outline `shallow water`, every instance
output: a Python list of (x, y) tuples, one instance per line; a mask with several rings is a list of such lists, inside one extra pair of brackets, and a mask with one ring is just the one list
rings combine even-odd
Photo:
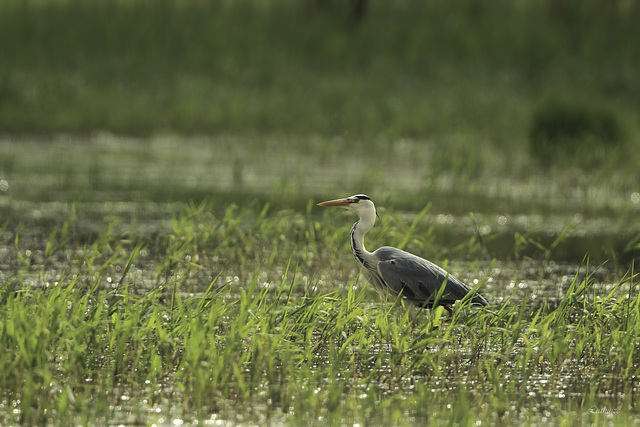
[[(432, 226), (435, 245), (447, 249), (435, 256), (448, 261), (448, 270), (470, 285), (484, 282), (482, 291), (493, 305), (526, 300), (528, 306), (552, 310), (565, 295), (572, 281), (590, 277), (592, 297), (605, 296), (612, 291), (639, 255), (633, 239), (640, 235), (640, 194), (611, 186), (564, 186), (545, 176), (526, 177), (484, 176), (462, 185), (452, 175), (428, 176), (421, 168), (412, 168), (416, 155), (429, 147), (415, 141), (402, 141), (383, 161), (373, 156), (363, 161), (362, 152), (341, 154), (324, 146), (340, 147), (345, 141), (310, 140), (305, 147), (296, 141), (256, 140), (249, 138), (194, 138), (162, 137), (146, 140), (97, 135), (86, 139), (59, 137), (52, 140), (0, 140), (0, 226), (6, 224), (0, 236), (0, 283), (7, 284), (20, 278), (19, 286), (34, 288), (55, 286), (85, 272), (84, 247), (111, 226), (125, 239), (171, 234), (172, 220), (190, 200), (211, 199), (217, 215), (233, 203), (258, 212), (266, 201), (296, 222), (320, 218), (320, 211), (306, 212), (314, 202), (365, 191), (378, 197), (381, 221), (385, 222), (385, 206), (392, 206), (409, 225), (426, 202), (434, 204), (422, 222)], [(151, 251), (143, 250), (127, 273), (126, 283), (134, 285), (133, 291), (142, 294), (161, 284), (179, 280), (183, 297), (202, 294), (221, 271), (220, 283), (231, 283), (230, 299), (257, 277), (261, 286), (275, 290), (280, 286), (286, 265), (270, 266), (269, 271), (246, 271), (215, 256), (202, 255), (196, 262), (206, 268), (185, 272), (176, 266), (171, 277), (161, 276), (162, 267)], [(579, 412), (579, 401), (594, 379), (573, 374), (572, 366), (582, 362), (569, 359), (564, 377), (550, 381), (544, 372), (525, 378), (516, 378), (517, 393), (527, 393), (528, 411), (505, 407), (505, 411), (517, 411), (522, 422), (545, 423), (558, 408), (549, 407), (550, 400)], [(359, 270), (348, 252), (332, 254), (333, 258), (350, 260), (337, 272), (321, 266), (299, 267), (295, 295), (322, 294), (349, 286), (366, 286), (363, 281), (353, 282)], [(168, 383), (157, 402), (132, 402), (132, 396), (123, 394), (114, 412), (121, 423), (146, 422), (179, 425), (183, 420), (172, 415), (181, 412)], [(267, 419), (258, 407), (251, 415), (234, 413), (231, 403), (227, 411), (220, 409), (204, 424), (229, 425), (261, 423)], [(71, 217), (72, 224), (66, 249), (45, 257), (43, 243)], [(85, 281), (98, 280), (104, 288), (117, 288), (124, 273), (122, 260)], [(464, 386), (464, 369), (449, 377), (429, 379), (435, 393), (452, 392), (451, 387)], [(593, 411), (619, 411), (624, 396), (609, 395), (604, 391), (595, 393), (602, 405)], [(394, 381), (389, 393), (411, 394), (412, 385), (424, 379), (409, 376)], [(379, 299), (370, 288), (364, 304), (380, 305)], [(481, 242), (471, 258), (466, 245), (473, 238)], [(517, 235), (538, 243), (515, 245)], [(628, 289), (621, 285), (614, 296), (624, 296)], [(490, 385), (468, 384), (480, 392)], [(602, 378), (603, 389), (616, 378)], [(278, 422), (278, 415), (270, 414), (269, 423)], [(505, 373), (510, 369), (508, 357), (503, 363)], [(370, 351), (389, 352), (384, 346)], [(348, 227), (351, 219), (345, 219), (341, 227)], [(461, 361), (473, 356), (461, 353)], [(194, 419), (196, 414), (186, 414), (185, 419)]]
[[(222, 211), (231, 203), (252, 204), (257, 212), (266, 201), (276, 208), (304, 212), (312, 202), (365, 190), (376, 197), (383, 222), (386, 204), (425, 206), (428, 201), (433, 205), (423, 221), (432, 225), (436, 244), (446, 249), (463, 245), (475, 236), (482, 244), (478, 258), (466, 259), (465, 248), (443, 254), (451, 260), (453, 271), (469, 283), (491, 276), (485, 288), (497, 296), (513, 289), (531, 291), (531, 298), (557, 298), (579, 269), (608, 262), (597, 274), (604, 290), (638, 257), (637, 239), (640, 234), (640, 192), (618, 190), (615, 183), (587, 186), (566, 182), (556, 176), (526, 176), (515, 180), (513, 176), (487, 175), (465, 184), (457, 182), (452, 175), (427, 176), (417, 162), (432, 150), (430, 142), (405, 140), (394, 142), (385, 159), (358, 149), (347, 150), (343, 139), (310, 138), (306, 140), (244, 137), (188, 138), (165, 136), (142, 140), (97, 133), (84, 139), (61, 135), (52, 139), (1, 139), (0, 183), (0, 224), (10, 220), (0, 243), (0, 275), (5, 279), (16, 265), (15, 224), (22, 224), (20, 248), (24, 251), (61, 226), (61, 218), (75, 217), (72, 238), (82, 244), (98, 234), (111, 221), (118, 223), (118, 232), (154, 235), (168, 232), (172, 218), (189, 200), (213, 199), (213, 208)], [(37, 279), (40, 285), (55, 282), (61, 268), (68, 272), (69, 253), (51, 264)], [(154, 260), (141, 256), (130, 275), (145, 288), (155, 283), (143, 273), (153, 267)], [(208, 285), (216, 273), (215, 269), (195, 279), (193, 292)], [(539, 244), (514, 245), (518, 234)], [(35, 248), (29, 258), (36, 264), (42, 255)], [(416, 211), (405, 214), (407, 224), (414, 220)], [(229, 271), (227, 277), (241, 276), (240, 272)], [(499, 264), (488, 268), (492, 258)], [(474, 268), (464, 266), (473, 260)], [(507, 287), (493, 292), (495, 286)]]
[(616, 180), (591, 179), (588, 171), (563, 174), (537, 170), (514, 172), (510, 169), (527, 164), (522, 160), (512, 160), (513, 166), (496, 153), (484, 170), (471, 177), (454, 170), (442, 170), (430, 163), (433, 147), (447, 142), (405, 140), (385, 142), (384, 153), (379, 153), (380, 143), (370, 149), (361, 144), (351, 148), (349, 141), (338, 138), (215, 137), (196, 137), (162, 136), (146, 139), (138, 139), (99, 133), (85, 138), (60, 136), (50, 139), (0, 139), (1, 158), (0, 163), (0, 195), (17, 200), (54, 201), (180, 201), (222, 194), (229, 200), (245, 200), (250, 197), (273, 201), (302, 203), (366, 191), (379, 203), (422, 207), (432, 201), (434, 210), (445, 215), (441, 220), (448, 222), (446, 214), (466, 215), (470, 212), (494, 215), (499, 227), (515, 223), (527, 226), (560, 214), (564, 217), (561, 223), (554, 221), (544, 229), (564, 227), (573, 221), (608, 219), (621, 230), (638, 231), (638, 220), (623, 225), (615, 219), (632, 218), (640, 211), (640, 188)]

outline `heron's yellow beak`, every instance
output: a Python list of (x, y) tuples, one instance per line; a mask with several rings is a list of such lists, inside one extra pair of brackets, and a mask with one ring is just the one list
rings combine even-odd
[(353, 202), (347, 198), (343, 198), (345, 199), (337, 199), (323, 202), (316, 204), (319, 206), (335, 206), (344, 207), (349, 205)]

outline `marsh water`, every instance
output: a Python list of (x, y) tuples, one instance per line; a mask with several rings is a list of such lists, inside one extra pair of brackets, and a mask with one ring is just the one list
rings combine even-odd
[[(59, 136), (52, 139), (4, 139), (0, 141), (0, 225), (5, 224), (0, 243), (0, 283), (10, 283), (17, 269), (31, 268), (31, 273), (21, 275), (23, 287), (54, 287), (63, 276), (74, 274), (74, 260), (85, 244), (115, 223), (117, 232), (156, 236), (168, 233), (175, 217), (189, 203), (211, 200), (212, 209), (221, 213), (231, 204), (258, 212), (269, 202), (272, 212), (285, 212), (292, 221), (320, 217), (315, 202), (356, 193), (368, 193), (378, 204), (383, 223), (387, 204), (410, 224), (425, 205), (432, 204), (421, 222), (430, 224), (439, 253), (420, 255), (448, 262), (448, 268), (469, 284), (486, 281), (483, 291), (493, 303), (525, 299), (531, 304), (557, 304), (576, 275), (591, 274), (594, 295), (608, 295), (637, 258), (640, 229), (640, 187), (617, 186), (615, 182), (584, 179), (582, 175), (514, 172), (497, 158), (494, 172), (479, 172), (472, 176), (428, 167), (435, 143), (427, 141), (391, 141), (382, 156), (365, 148), (350, 148), (348, 140), (311, 137), (302, 142), (295, 138), (193, 137), (164, 136), (140, 139), (98, 134), (85, 138)], [(223, 281), (236, 283), (238, 291), (254, 279), (255, 270), (249, 273), (217, 256), (197, 260), (204, 268), (188, 278), (182, 291), (191, 296), (205, 291), (224, 266)], [(569, 399), (580, 390), (582, 380), (568, 373), (562, 389), (548, 387), (545, 375), (524, 379), (531, 392), (532, 411), (544, 413), (545, 395)], [(143, 252), (127, 275), (139, 294), (158, 285), (159, 261)], [(313, 287), (322, 286), (327, 290), (346, 286), (345, 278), (357, 275), (357, 267), (351, 262), (344, 272), (326, 271), (321, 264), (311, 268), (316, 276), (302, 279)], [(72, 216), (71, 241), (77, 242), (66, 250), (44, 260), (45, 243)], [(278, 265), (259, 273), (263, 286), (277, 286), (287, 266)], [(115, 287), (123, 272), (120, 266), (105, 271), (102, 284)], [(215, 425), (248, 421), (241, 419), (210, 419)], [(348, 230), (353, 218), (346, 217), (334, 226)], [(149, 404), (146, 410), (155, 416), (163, 411), (162, 406)], [(376, 243), (396, 245), (384, 235), (375, 236)], [(336, 249), (334, 257), (351, 259), (351, 253)], [(122, 410), (123, 423), (135, 412)], [(372, 292), (366, 304), (379, 304)], [(478, 245), (470, 258), (470, 241)], [(617, 408), (616, 397), (611, 395), (611, 408)]]
[(552, 261), (580, 263), (586, 255), (596, 264), (619, 257), (626, 261), (633, 259), (633, 244), (640, 230), (640, 186), (633, 185), (633, 177), (622, 182), (607, 178), (607, 172), (571, 170), (565, 173), (533, 168), (531, 164), (513, 154), (506, 159), (491, 151), (470, 173), (467, 167), (445, 169), (434, 156), (446, 141), (405, 140), (355, 144), (342, 138), (251, 137), (186, 137), (168, 135), (142, 139), (96, 134), (85, 138), (65, 136), (42, 138), (0, 139), (0, 206), (4, 219), (14, 218), (47, 224), (79, 205), (88, 212), (85, 227), (98, 226), (106, 215), (135, 216), (149, 226), (166, 221), (188, 201), (214, 200), (214, 209), (222, 210), (233, 203), (259, 210), (266, 202), (274, 209), (305, 213), (310, 203), (356, 193), (368, 193), (376, 202), (383, 221), (386, 205), (406, 213), (406, 221), (410, 223), (425, 205), (432, 204), (425, 220), (434, 223), (437, 239), (444, 246), (452, 247), (474, 235), (488, 237), (489, 258), (504, 260), (538, 254), (540, 248), (523, 248), (523, 253), (514, 254), (514, 233), (527, 234), (546, 247), (562, 236), (553, 248)]
[[(38, 269), (44, 241), (71, 216), (77, 248), (115, 222), (121, 234), (134, 229), (137, 234), (160, 235), (171, 229), (171, 220), (189, 204), (211, 199), (212, 210), (222, 213), (230, 205), (259, 212), (266, 203), (272, 211), (287, 212), (292, 221), (316, 217), (322, 210), (314, 205), (321, 200), (358, 193), (368, 193), (376, 202), (383, 223), (387, 204), (393, 206), (403, 220), (410, 224), (426, 204), (431, 206), (421, 222), (428, 224), (439, 252), (420, 255), (447, 261), (462, 279), (472, 284), (490, 276), (486, 289), (497, 302), (503, 301), (512, 290), (530, 293), (533, 300), (558, 300), (575, 275), (581, 271), (592, 273), (603, 293), (608, 291), (637, 259), (640, 230), (640, 189), (603, 179), (593, 180), (583, 171), (572, 174), (514, 170), (527, 164), (515, 158), (515, 165), (507, 167), (498, 155), (486, 170), (470, 177), (463, 173), (438, 169), (432, 158), (437, 142), (404, 140), (384, 142), (384, 153), (359, 145), (354, 146), (342, 138), (218, 137), (185, 137), (169, 135), (140, 139), (98, 133), (87, 137), (0, 139), (0, 223), (5, 223), (0, 250), (0, 277), (6, 281), (18, 263), (18, 248), (27, 252), (34, 271), (32, 286), (52, 283), (73, 268), (67, 255), (48, 262), (43, 272)], [(130, 274), (139, 287), (156, 285), (154, 259), (142, 257)], [(214, 265), (221, 260), (204, 260), (211, 267), (193, 278), (189, 292), (203, 291), (218, 273)], [(226, 279), (249, 282), (253, 278), (229, 263), (224, 263)], [(334, 287), (357, 270), (352, 270), (327, 279)], [(334, 226), (347, 230), (353, 219), (346, 216)], [(372, 244), (398, 245), (382, 234)], [(264, 271), (263, 276), (278, 280), (279, 275)], [(469, 255), (470, 239), (479, 247)], [(316, 271), (332, 276), (318, 265)], [(349, 252), (335, 256), (349, 259)]]

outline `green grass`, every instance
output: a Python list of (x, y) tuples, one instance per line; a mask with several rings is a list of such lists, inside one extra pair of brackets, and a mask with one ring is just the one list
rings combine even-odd
[(10, 0), (0, 5), (0, 131), (7, 133), (88, 133), (98, 129), (119, 133), (145, 135), (169, 131), (184, 133), (244, 133), (345, 135), (354, 138), (430, 137), (457, 132), (484, 136), (503, 148), (528, 132), (533, 108), (548, 95), (559, 93), (569, 98), (578, 95), (590, 104), (610, 103), (623, 118), (633, 124), (640, 96), (637, 78), (640, 61), (636, 50), (638, 9), (624, 2), (615, 5), (603, 0), (498, 2), (482, 4), (472, 1), (391, 2), (371, 0), (361, 21), (347, 20), (339, 2), (258, 1), (212, 2), (100, 0), (89, 3), (76, 0), (25, 2)]
[[(633, 266), (638, 254), (637, 119), (639, 102), (638, 8), (626, 1), (419, 2), (371, 0), (361, 20), (351, 18), (340, 2), (258, 1), (209, 2), (157, 1), (8, 0), (0, 3), (0, 273), (0, 424), (168, 424), (176, 420), (238, 424), (336, 425), (509, 424), (637, 424), (639, 282)], [(350, 220), (341, 212), (317, 212), (315, 201), (365, 191), (378, 202), (382, 220), (369, 236), (370, 246), (389, 244), (426, 256), (482, 290), (493, 305), (484, 311), (460, 306), (450, 321), (441, 310), (421, 312), (414, 325), (400, 304), (382, 303), (358, 277), (348, 246)], [(536, 109), (553, 99), (579, 99), (588, 112), (601, 105), (623, 131), (616, 147), (539, 171), (526, 148)], [(112, 137), (113, 133), (151, 138)]]
[[(597, 270), (586, 264), (563, 286), (561, 298), (485, 282), (482, 289), (493, 305), (484, 311), (460, 305), (450, 321), (443, 310), (422, 311), (414, 325), (404, 309), (380, 303), (368, 287), (354, 279), (356, 270), (346, 245), (346, 227), (334, 226), (338, 213), (299, 214), (229, 207), (219, 216), (209, 204), (187, 206), (151, 233), (134, 219), (129, 227), (115, 219), (83, 238), (78, 235), (85, 212), (77, 207), (64, 221), (61, 231), (41, 240), (30, 240), (31, 228), (5, 225), (3, 247), (13, 265), (0, 290), (0, 418), (1, 424), (90, 424), (220, 420), (243, 424), (264, 423), (335, 425), (359, 424), (410, 425), (437, 422), (474, 426), (476, 422), (518, 424), (630, 423), (638, 417), (634, 397), (637, 384), (640, 307), (637, 275), (632, 269), (603, 290)], [(381, 231), (415, 251), (416, 233), (423, 233), (424, 222), (387, 221)], [(494, 269), (493, 265), (471, 267), (481, 277)], [(426, 238), (421, 253), (434, 241)]]

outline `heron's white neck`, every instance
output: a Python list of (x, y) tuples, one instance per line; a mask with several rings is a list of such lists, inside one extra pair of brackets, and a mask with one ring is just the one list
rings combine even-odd
[(377, 268), (377, 261), (371, 252), (367, 251), (364, 245), (364, 235), (371, 230), (375, 223), (376, 216), (374, 207), (374, 209), (357, 212), (360, 218), (353, 226), (351, 230), (351, 238), (350, 240), (352, 251), (356, 259), (366, 267), (375, 271)]

